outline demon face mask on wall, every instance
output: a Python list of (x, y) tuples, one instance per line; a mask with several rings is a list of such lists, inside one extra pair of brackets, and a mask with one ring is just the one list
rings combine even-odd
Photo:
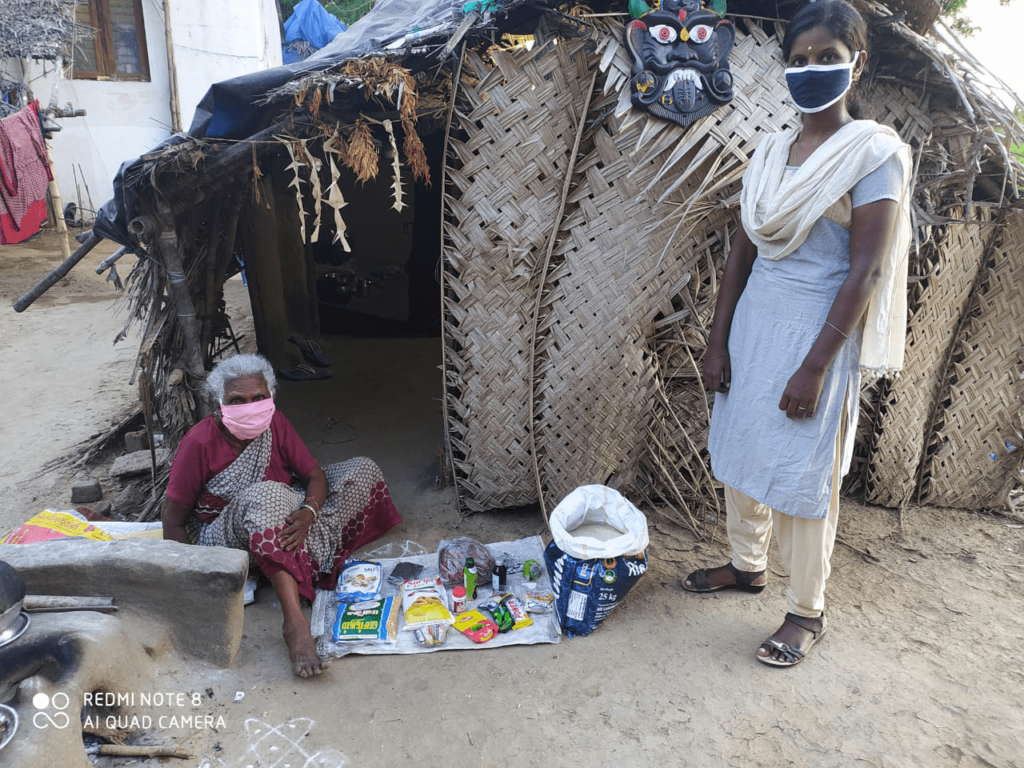
[(631, 84), (632, 104), (657, 116), (685, 127), (710, 114), (733, 98), (733, 82), (727, 59), (735, 41), (735, 30), (732, 23), (701, 7), (700, 0), (662, 0), (656, 9), (644, 14), (625, 27), (625, 43), (633, 59)]

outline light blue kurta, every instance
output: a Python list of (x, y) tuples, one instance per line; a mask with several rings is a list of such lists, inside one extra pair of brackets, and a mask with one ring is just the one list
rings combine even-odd
[[(729, 336), (731, 383), (728, 393), (716, 393), (708, 441), (714, 475), (720, 481), (781, 512), (797, 517), (824, 518), (831, 498), (836, 437), (846, 404), (847, 430), (841, 458), (843, 476), (848, 471), (852, 457), (860, 384), (859, 364), (861, 329), (852, 332), (827, 371), (816, 415), (810, 419), (789, 419), (778, 406), (787, 382), (798, 369), (822, 329), (835, 298), (849, 271), (849, 230), (824, 216), (814, 225), (804, 243), (791, 254), (775, 261), (757, 258), (736, 308)], [(853, 208), (881, 199), (899, 199), (901, 177), (899, 163), (894, 157), (856, 184), (850, 194)]]

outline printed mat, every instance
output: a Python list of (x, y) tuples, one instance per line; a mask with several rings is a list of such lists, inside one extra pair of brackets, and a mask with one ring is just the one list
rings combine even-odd
[[(453, 628), (449, 628), (445, 644), (437, 647), (422, 647), (416, 641), (414, 632), (405, 629), (404, 619), (400, 616), (397, 644), (382, 645), (346, 642), (334, 643), (332, 632), (338, 605), (333, 591), (318, 590), (313, 605), (311, 621), (311, 630), (321, 658), (339, 658), (353, 653), (371, 655), (429, 653), (434, 651), (487, 649), (512, 645), (550, 643), (560, 643), (561, 633), (555, 613), (530, 613), (533, 625), (501, 634), (484, 644), (477, 644)], [(532, 559), (541, 564), (542, 575), (536, 582), (536, 590), (551, 591), (551, 582), (544, 566), (544, 543), (539, 535), (515, 541), (494, 543), (486, 545), (495, 558), (519, 566), (509, 568), (508, 587), (513, 594), (522, 596), (525, 592), (521, 567), (523, 562)], [(399, 562), (413, 562), (424, 567), (418, 578), (428, 578), (439, 575), (438, 552), (415, 556), (380, 560), (384, 581), (381, 597), (393, 596), (400, 605), (401, 598), (400, 587), (387, 582), (386, 578)], [(491, 594), (490, 583), (480, 585), (479, 600), (468, 602), (468, 608), (474, 608)]]

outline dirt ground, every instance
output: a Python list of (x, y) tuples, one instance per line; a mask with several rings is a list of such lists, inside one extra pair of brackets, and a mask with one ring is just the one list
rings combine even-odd
[[(651, 514), (650, 570), (624, 602), (593, 635), (548, 645), (409, 656), (352, 656), (336, 661), (321, 679), (297, 680), (289, 672), (273, 593), (263, 587), (245, 614), (245, 634), (239, 660), (230, 670), (181, 668), (163, 684), (213, 691), (205, 711), (224, 719), (220, 728), (148, 735), (181, 743), (196, 756), (191, 760), (105, 760), (101, 765), (298, 766), (370, 768), (396, 765), (553, 766), (761, 766), (1024, 767), (1024, 528), (1018, 520), (982, 512), (910, 507), (901, 520), (891, 511), (844, 500), (828, 595), (829, 634), (801, 666), (788, 670), (770, 669), (754, 661), (754, 649), (779, 624), (784, 610), (784, 575), (773, 569), (770, 587), (760, 595), (694, 596), (680, 590), (679, 578), (694, 567), (725, 562), (724, 539), (705, 543)], [(9, 305), (60, 261), (58, 249), (45, 239), (24, 246), (0, 248), (0, 360), (0, 445), (0, 532), (46, 507), (69, 508), (72, 471), (40, 469), (117, 420), (137, 395), (129, 382), (137, 340), (111, 345), (124, 320), (112, 309), (113, 290), (92, 269), (111, 249), (106, 242), (23, 315)], [(341, 342), (336, 347), (361, 385), (339, 399), (332, 414), (292, 418), (321, 462), (364, 451), (381, 462), (404, 521), (383, 542), (416, 541), (429, 550), (454, 533), (492, 542), (546, 532), (539, 512), (479, 514), (460, 520), (451, 489), (434, 489), (440, 418), (436, 341)], [(369, 417), (357, 398), (377, 389), (388, 400), (387, 417)], [(283, 388), (279, 403), (291, 415), (309, 390)], [(236, 280), (228, 287), (231, 306), (245, 307), (245, 291)], [(108, 499), (117, 490), (104, 478)]]

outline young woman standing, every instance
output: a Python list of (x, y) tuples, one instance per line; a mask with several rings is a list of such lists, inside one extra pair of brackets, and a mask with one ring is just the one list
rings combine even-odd
[(703, 368), (704, 386), (716, 393), (709, 439), (713, 471), (726, 488), (727, 527), (733, 559), (722, 567), (693, 571), (682, 584), (690, 592), (710, 592), (732, 588), (756, 593), (765, 588), (768, 545), (774, 529), (790, 579), (785, 620), (757, 650), (757, 660), (777, 667), (797, 664), (826, 631), (824, 591), (835, 537), (841, 479), (850, 466), (862, 368), (880, 376), (901, 368), (906, 324), (906, 294), (911, 166), (909, 149), (892, 130), (869, 120), (856, 119), (847, 94), (865, 70), (868, 37), (863, 17), (844, 0), (820, 0), (801, 7), (787, 27), (782, 46), (790, 95), (803, 116), (802, 127), (765, 137), (745, 174), (741, 199), (741, 223), (726, 262)]

